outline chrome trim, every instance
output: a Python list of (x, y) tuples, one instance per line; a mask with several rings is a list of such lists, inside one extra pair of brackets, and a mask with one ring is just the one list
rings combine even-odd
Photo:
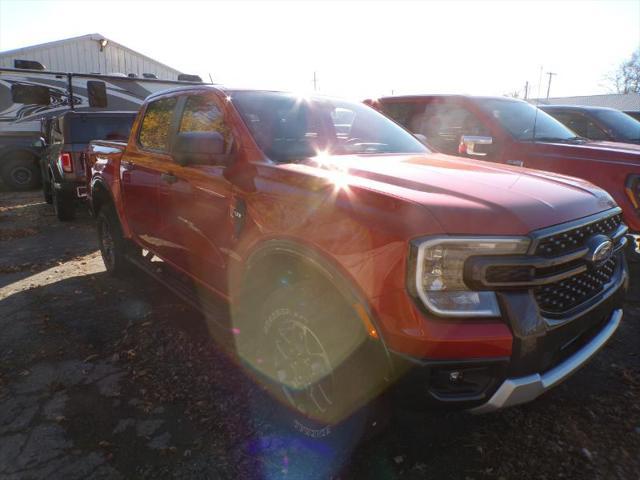
[(615, 309), (612, 314), (606, 326), (585, 346), (557, 366), (542, 374), (534, 374), (523, 377), (514, 378), (505, 380), (491, 398), (484, 404), (470, 410), (471, 413), (479, 414), (491, 412), (500, 409), (532, 401), (543, 393), (565, 380), (579, 369), (601, 349), (613, 335), (619, 326), (623, 315), (622, 309)]

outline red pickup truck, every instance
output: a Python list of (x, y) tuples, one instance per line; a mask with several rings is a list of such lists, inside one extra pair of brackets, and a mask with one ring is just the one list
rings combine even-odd
[(90, 200), (97, 219), (101, 253), (108, 271), (116, 274), (138, 266), (205, 311), (213, 295), (230, 302), (230, 315), (215, 329), (245, 367), (271, 393), (289, 426), (310, 437), (326, 437), (363, 415), (383, 391), (403, 392), (389, 397), (423, 405), (444, 404), (483, 413), (532, 400), (576, 371), (608, 341), (622, 320), (621, 303), (628, 275), (623, 252), (626, 229), (619, 209), (608, 193), (580, 179), (433, 153), (406, 130), (365, 104), (321, 97), (306, 98), (279, 92), (225, 89), (221, 87), (187, 87), (151, 95), (140, 109), (127, 144), (103, 141), (91, 144)]
[(386, 97), (364, 101), (415, 133), (423, 135), (430, 146), (443, 153), (532, 168), (583, 178), (607, 191), (623, 209), (623, 217), (632, 232), (640, 233), (640, 146), (622, 143), (588, 140), (579, 136), (547, 113), (524, 101), (505, 97), (479, 97), (459, 95), (417, 95)]

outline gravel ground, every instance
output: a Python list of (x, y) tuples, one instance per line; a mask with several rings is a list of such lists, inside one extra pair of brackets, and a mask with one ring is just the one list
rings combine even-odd
[[(123, 281), (107, 277), (98, 254), (93, 222), (85, 212), (74, 223), (57, 223), (51, 207), (43, 203), (39, 192), (18, 193), (0, 192), (0, 479), (150, 478), (242, 478), (445, 479), (549, 479), (553, 478), (600, 479), (640, 479), (640, 302), (640, 292), (630, 292), (622, 328), (608, 346), (584, 369), (562, 385), (531, 404), (484, 416), (473, 416), (463, 413), (430, 413), (395, 412), (386, 433), (361, 444), (352, 452), (319, 448), (271, 431), (262, 391), (242, 375), (230, 357), (213, 342), (205, 319), (162, 287), (139, 273)], [(223, 306), (212, 316), (226, 316)]]

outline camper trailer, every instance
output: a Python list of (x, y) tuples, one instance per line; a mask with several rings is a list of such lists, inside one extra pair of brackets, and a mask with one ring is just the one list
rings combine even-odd
[(25, 190), (37, 187), (41, 181), (39, 158), (45, 146), (42, 123), (67, 111), (89, 112), (94, 111), (135, 112), (146, 97), (153, 93), (180, 85), (202, 83), (196, 75), (180, 75), (178, 81), (174, 81), (132, 77), (121, 74), (82, 74), (37, 70), (28, 65), (32, 69), (0, 68), (0, 179), (8, 189)]

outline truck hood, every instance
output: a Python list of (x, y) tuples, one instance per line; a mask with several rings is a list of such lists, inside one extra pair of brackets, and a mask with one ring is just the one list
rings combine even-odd
[(360, 187), (424, 206), (433, 215), (446, 234), (465, 234), (522, 235), (537, 229), (581, 218), (615, 207), (615, 203), (608, 193), (585, 181), (570, 177), (518, 167), (505, 166), (440, 154), (422, 155), (360, 155), (327, 157), (320, 162), (311, 159), (304, 166), (299, 164), (293, 168), (319, 167), (327, 171), (340, 187), (351, 190), (354, 196)]
[(528, 143), (527, 151), (532, 155), (560, 156), (567, 157), (572, 157), (577, 159), (595, 161), (603, 163), (622, 164), (632, 166), (640, 166), (640, 145), (626, 143), (602, 141), (588, 141), (584, 143), (575, 143), (540, 142)]

